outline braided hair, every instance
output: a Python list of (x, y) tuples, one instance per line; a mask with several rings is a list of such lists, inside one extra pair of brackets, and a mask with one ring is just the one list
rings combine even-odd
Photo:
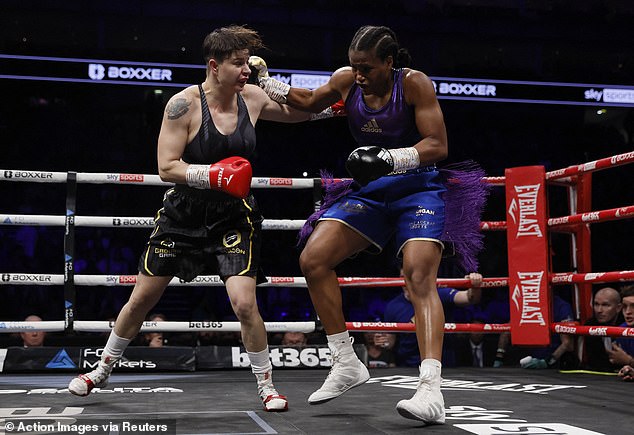
[(377, 57), (384, 61), (390, 56), (393, 58), (395, 67), (408, 67), (411, 62), (411, 57), (407, 49), (400, 47), (396, 36), (393, 30), (385, 26), (373, 26), (367, 25), (360, 28), (355, 34), (349, 47), (349, 51), (370, 51), (374, 49)]

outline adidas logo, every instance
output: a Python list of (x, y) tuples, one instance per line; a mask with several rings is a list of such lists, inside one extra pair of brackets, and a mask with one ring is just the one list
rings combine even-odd
[(370, 133), (382, 133), (382, 129), (379, 126), (375, 119), (373, 118), (361, 128), (362, 133), (363, 132)]

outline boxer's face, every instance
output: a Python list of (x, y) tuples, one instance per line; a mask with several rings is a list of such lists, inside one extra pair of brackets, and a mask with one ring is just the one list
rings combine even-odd
[(247, 62), (250, 54), (248, 49), (232, 51), (231, 55), (224, 59), (221, 63), (217, 63), (214, 58), (210, 60), (210, 65), (212, 70), (216, 75), (218, 80), (222, 85), (235, 87), (237, 91), (241, 91), (249, 78), (251, 72)]
[(377, 95), (381, 96), (391, 85), (390, 80), (393, 61), (390, 55), (385, 61), (376, 56), (374, 49), (367, 51), (363, 51), (349, 50), (349, 59), (355, 79), (355, 83), (360, 87), (364, 95)]

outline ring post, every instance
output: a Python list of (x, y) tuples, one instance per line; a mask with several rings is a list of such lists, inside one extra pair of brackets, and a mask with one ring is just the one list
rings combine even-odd
[(506, 169), (507, 244), (509, 269), (509, 289), (511, 337), (513, 345), (537, 345), (541, 346), (550, 344), (550, 326), (552, 317), (551, 312), (549, 274), (549, 245), (547, 235), (547, 211), (545, 171), (543, 166), (530, 166)]
[(75, 225), (76, 200), (77, 180), (77, 176), (76, 172), (68, 172), (67, 177), (66, 211), (65, 220), (64, 245), (64, 295), (65, 317), (65, 333), (69, 334), (73, 332), (74, 315), (74, 309), (76, 296), (74, 284), (74, 271), (73, 267), (74, 263)]

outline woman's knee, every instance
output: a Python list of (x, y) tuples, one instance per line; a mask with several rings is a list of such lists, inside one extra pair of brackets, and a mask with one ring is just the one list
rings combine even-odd
[(234, 312), (239, 321), (248, 321), (255, 316), (258, 312), (257, 306), (256, 302), (247, 298), (240, 298), (232, 302)]
[(309, 248), (305, 248), (300, 255), (299, 262), (300, 267), (304, 276), (309, 277), (316, 275), (320, 273), (320, 271), (327, 270), (328, 268), (327, 264), (322, 260), (323, 257), (319, 255), (313, 250)]

